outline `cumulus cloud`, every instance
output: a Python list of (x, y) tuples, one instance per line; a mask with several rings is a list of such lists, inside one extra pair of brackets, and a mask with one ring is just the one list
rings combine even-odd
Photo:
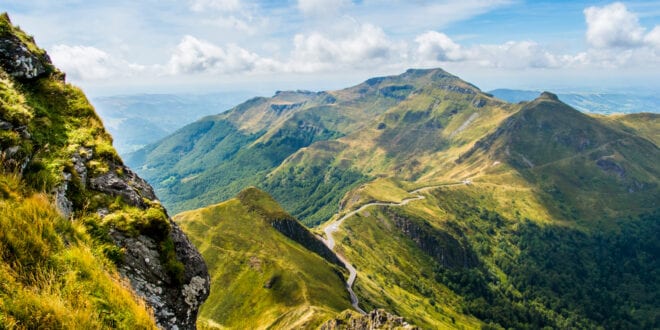
[(298, 7), (301, 12), (306, 15), (329, 15), (337, 13), (341, 8), (347, 6), (351, 2), (348, 0), (298, 0)]
[(602, 7), (589, 7), (584, 10), (585, 20), (587, 24), (586, 38), (588, 47), (585, 51), (573, 54), (564, 54), (546, 49), (544, 46), (533, 41), (511, 41), (500, 44), (483, 44), (466, 47), (459, 44), (442, 32), (430, 31), (419, 35), (414, 39), (418, 46), (413, 51), (413, 57), (421, 65), (441, 65), (448, 62), (462, 62), (483, 67), (510, 69), (541, 68), (617, 68), (647, 65), (653, 63), (660, 63), (660, 26), (656, 26), (648, 33), (640, 24), (636, 15), (628, 11), (624, 4), (618, 2)]
[(107, 53), (95, 47), (83, 46), (55, 45), (49, 52), (50, 57), (57, 66), (67, 73), (68, 77), (74, 80), (100, 80), (109, 78), (119, 75), (129, 75), (133, 72), (143, 70), (144, 67), (113, 58)]
[(656, 50), (660, 51), (660, 26), (655, 26), (655, 28), (647, 34), (646, 34), (644, 38), (644, 42), (648, 45), (655, 48)]
[(599, 48), (619, 47), (623, 48), (636, 47), (642, 44), (644, 37), (644, 29), (639, 23), (637, 16), (627, 10), (626, 6), (623, 3), (618, 2), (602, 7), (589, 7), (584, 10), (587, 26), (587, 31), (586, 35), (587, 41), (591, 46)]
[(418, 56), (425, 60), (450, 61), (459, 61), (464, 59), (465, 55), (460, 45), (456, 43), (450, 38), (446, 34), (434, 31), (429, 31), (416, 37), (414, 41), (418, 43), (417, 54)]
[(400, 60), (405, 56), (405, 45), (393, 41), (379, 28), (370, 24), (362, 24), (353, 33), (337, 38), (332, 38), (317, 32), (309, 34), (299, 34), (294, 37), (294, 46), (293, 55), (295, 70), (304, 71), (316, 71), (338, 66), (349, 66), (353, 65), (368, 66), (384, 62), (389, 59)]
[(484, 44), (467, 47), (462, 46), (454, 41), (446, 34), (434, 31), (429, 31), (416, 37), (415, 41), (418, 45), (413, 56), (423, 65), (431, 65), (446, 62), (468, 62), (483, 67), (506, 68), (510, 69), (519, 68), (548, 68), (559, 67), (569, 62), (570, 58), (555, 55), (534, 41), (511, 41), (501, 44)]
[(177, 46), (168, 63), (168, 73), (175, 74), (216, 73), (232, 73), (253, 71), (261, 66), (268, 66), (270, 61), (262, 59), (256, 54), (233, 44), (231, 44), (224, 48), (215, 45), (206, 41), (190, 36), (185, 36)]

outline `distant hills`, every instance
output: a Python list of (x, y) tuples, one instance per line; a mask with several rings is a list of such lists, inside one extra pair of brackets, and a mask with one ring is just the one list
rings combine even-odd
[(93, 98), (92, 101), (99, 115), (103, 120), (106, 127), (113, 137), (113, 145), (122, 156), (155, 142), (172, 133), (177, 129), (204, 116), (223, 112), (250, 96), (247, 92), (236, 92), (237, 93), (191, 94), (149, 94), (119, 95)]
[[(645, 93), (598, 93), (591, 92), (587, 93), (557, 93), (559, 99), (578, 110), (589, 113), (610, 114), (620, 113), (625, 114), (645, 112), (660, 113), (660, 98), (657, 94)], [(523, 101), (530, 101), (534, 99), (539, 95), (540, 91), (503, 89), (496, 89), (488, 92), (496, 97), (509, 102), (515, 103)]]

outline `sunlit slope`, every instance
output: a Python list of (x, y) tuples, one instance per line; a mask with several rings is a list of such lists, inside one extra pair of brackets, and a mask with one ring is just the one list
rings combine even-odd
[[(342, 273), (343, 268), (329, 262), (319, 255), (281, 232), (284, 227), (301, 231), (293, 238), (302, 237), (318, 242), (308, 231), (282, 210), (270, 196), (254, 188), (250, 188), (243, 191), (235, 198), (216, 205), (179, 214), (175, 218), (204, 256), (211, 274), (211, 295), (200, 311), (200, 326), (217, 324), (232, 328), (313, 328), (345, 309), (351, 308)], [(285, 220), (296, 222), (281, 226), (277, 223)], [(298, 239), (309, 246), (315, 243)]]

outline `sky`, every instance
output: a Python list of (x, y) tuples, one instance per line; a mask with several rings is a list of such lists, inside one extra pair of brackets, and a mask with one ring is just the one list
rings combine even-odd
[(402, 73), (405, 69), (440, 67), (486, 90), (504, 88), (562, 91), (635, 91), (660, 92), (660, 1), (567, 1), (473, 0), (448, 1), (412, 0), (139, 0), (1, 0), (0, 11), (8, 11), (13, 22), (35, 37), (38, 44), (47, 50), (55, 64), (67, 73), (67, 80), (81, 87), (92, 96), (141, 93), (198, 93), (248, 91), (269, 95), (275, 91), (291, 89), (326, 90), (351, 86), (372, 77)]

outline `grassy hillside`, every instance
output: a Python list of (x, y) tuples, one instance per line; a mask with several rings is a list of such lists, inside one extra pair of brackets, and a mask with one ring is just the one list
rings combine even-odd
[[(292, 218), (269, 196), (253, 187), (243, 191), (235, 198), (216, 205), (179, 214), (175, 218), (201, 252), (209, 266), (212, 279), (210, 297), (201, 308), (199, 326), (210, 326), (219, 325), (223, 327), (261, 329), (272, 327), (279, 328), (313, 328), (345, 309), (351, 308), (349, 299), (342, 276), (342, 269), (285, 235), (276, 228), (279, 220)], [(305, 228), (299, 225), (299, 229), (309, 234)]]
[(25, 183), (16, 174), (0, 174), (0, 283), (0, 328), (6, 329), (21, 328), (58, 328), (62, 329), (85, 328), (156, 329), (153, 316), (149, 308), (133, 293), (125, 279), (121, 279), (112, 261), (106, 257), (108, 252), (119, 253), (113, 244), (99, 244), (88, 235), (84, 226), (79, 222), (72, 222), (63, 218), (45, 194), (35, 193), (25, 187)]
[[(185, 326), (186, 316), (194, 318), (196, 311), (195, 303), (204, 298), (204, 292), (186, 298), (192, 303), (184, 302), (180, 291), (194, 276), (203, 277), (204, 263), (192, 265), (189, 261), (197, 255), (194, 250), (183, 251), (190, 244), (171, 221), (147, 184), (124, 166), (112, 145), (112, 139), (81, 90), (65, 82), (65, 75), (54, 67), (46, 53), (35, 45), (33, 39), (11, 23), (6, 13), (0, 16), (0, 227), (0, 275), (2, 282), (0, 289), (0, 324), (9, 328), (155, 328), (157, 321), (159, 326)], [(148, 265), (132, 263), (138, 253), (143, 261), (145, 252), (154, 260)], [(145, 286), (159, 291), (159, 296), (148, 295), (142, 290)], [(144, 306), (154, 304), (153, 299), (158, 301), (158, 308), (153, 310)]]
[(256, 185), (270, 193), (289, 211), (307, 224), (315, 224), (328, 219), (337, 211), (337, 206), (343, 195), (352, 188), (381, 174), (394, 174), (410, 179), (432, 170), (441, 160), (436, 160), (434, 155), (455, 145), (464, 145), (494, 126), (515, 108), (480, 92), (477, 88), (442, 70), (410, 70), (401, 75), (371, 79), (359, 85), (342, 90), (316, 93), (306, 92), (281, 92), (270, 98), (257, 98), (250, 100), (223, 114), (206, 118), (183, 128), (171, 136), (132, 155), (128, 162), (153, 185), (165, 204), (175, 212), (205, 205), (229, 198), (246, 186)]
[[(57, 208), (51, 193), (63, 180), (61, 170), (70, 164), (71, 153), (84, 142), (100, 156), (92, 167), (92, 171), (102, 171), (107, 165), (106, 159), (116, 159), (109, 137), (104, 131), (100, 122), (80, 91), (62, 81), (62, 74), (50, 64), (44, 51), (38, 48), (31, 37), (12, 25), (6, 13), (0, 16), (0, 39), (8, 45), (23, 45), (42, 66), (34, 72), (41, 72), (42, 78), (29, 82), (24, 78), (13, 78), (4, 59), (0, 68), (0, 143), (0, 289), (0, 322), (2, 328), (71, 328), (75, 327), (98, 328), (156, 328), (153, 314), (135, 294), (125, 280), (119, 277), (114, 262), (123, 252), (113, 244), (91, 238), (79, 217), (74, 223), (64, 218)], [(13, 50), (8, 46), (4, 51), (8, 53)]]
[(359, 272), (356, 291), (366, 308), (381, 307), (403, 316), (416, 324), (429, 328), (476, 326), (481, 322), (506, 328), (590, 328), (601, 326), (614, 329), (657, 328), (658, 263), (654, 257), (657, 253), (658, 210), (635, 217), (616, 218), (620, 231), (589, 230), (551, 217), (531, 189), (478, 183), (473, 185), (438, 188), (425, 194), (426, 199), (413, 202), (403, 207), (372, 207), (347, 220), (338, 241), (347, 258), (353, 262)]
[[(199, 203), (223, 186), (233, 190), (248, 182), (260, 186), (308, 225), (322, 223), (374, 202), (391, 204), (368, 207), (345, 221), (336, 237), (338, 249), (358, 270), (355, 290), (365, 311), (381, 307), (425, 328), (467, 327), (506, 328), (657, 328), (657, 244), (660, 191), (660, 151), (657, 144), (657, 116), (649, 114), (608, 116), (586, 115), (559, 101), (555, 95), (546, 92), (533, 101), (514, 104), (504, 103), (441, 70), (410, 70), (400, 76), (377, 78), (344, 90), (315, 95), (290, 93), (285, 97), (307, 97), (306, 106), (319, 96), (338, 112), (353, 110), (348, 105), (370, 100), (375, 106), (354, 112), (364, 117), (360, 122), (333, 126), (330, 117), (308, 118), (297, 130), (280, 131), (286, 121), (262, 111), (276, 99), (256, 99), (226, 114), (250, 123), (232, 129), (254, 139), (237, 149), (236, 155), (250, 151), (250, 160), (272, 154), (254, 147), (275, 140), (280, 151), (287, 147), (286, 157), (262, 167), (249, 180), (239, 174), (263, 162), (237, 162), (230, 156), (218, 162), (214, 176), (207, 176), (212, 161), (188, 163), (201, 167), (199, 175), (218, 187), (187, 187), (175, 176), (167, 193), (182, 193)], [(291, 141), (316, 122), (338, 133), (300, 144)], [(302, 105), (284, 107), (297, 116), (308, 116), (315, 111)], [(163, 159), (175, 159), (172, 154), (162, 153)], [(200, 140), (214, 136), (201, 133)], [(407, 205), (393, 205), (409, 199)]]

